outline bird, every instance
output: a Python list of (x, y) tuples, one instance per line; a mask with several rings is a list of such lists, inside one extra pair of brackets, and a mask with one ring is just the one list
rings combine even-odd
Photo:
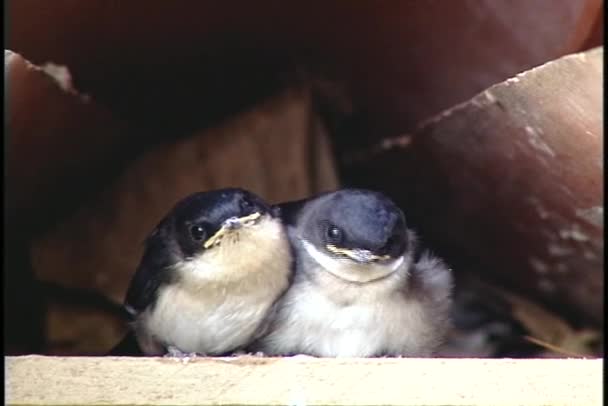
[(261, 352), (268, 356), (305, 355), (319, 357), (430, 357), (442, 342), (450, 327), (449, 313), (452, 301), (453, 278), (451, 269), (438, 257), (427, 250), (419, 250), (415, 232), (406, 226), (404, 213), (392, 200), (382, 193), (365, 189), (346, 188), (295, 201), (278, 204), (277, 209), (286, 228), (295, 259), (293, 281), (287, 291), (276, 304), (268, 331), (251, 345), (251, 351)]
[[(195, 193), (179, 201), (160, 222), (145, 240), (144, 253), (127, 290), (124, 307), (130, 319), (131, 334), (144, 355), (185, 357), (224, 355), (244, 347), (265, 330), (268, 315), (277, 299), (285, 292), (290, 282), (292, 256), (287, 234), (282, 222), (270, 205), (252, 192), (239, 188), (226, 188)], [(130, 341), (126, 337), (122, 346)]]

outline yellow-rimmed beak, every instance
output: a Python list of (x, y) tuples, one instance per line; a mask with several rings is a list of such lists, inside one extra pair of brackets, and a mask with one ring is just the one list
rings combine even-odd
[(390, 256), (386, 255), (379, 256), (374, 254), (369, 250), (357, 249), (350, 249), (340, 248), (330, 244), (326, 245), (326, 247), (329, 251), (339, 255), (345, 256), (351, 259), (361, 263), (366, 263), (390, 259)]
[(262, 215), (258, 211), (247, 216), (241, 217), (240, 218), (234, 217), (226, 219), (220, 228), (215, 234), (205, 241), (204, 248), (207, 249), (220, 241), (224, 235), (231, 231), (238, 229), (244, 226), (254, 225)]

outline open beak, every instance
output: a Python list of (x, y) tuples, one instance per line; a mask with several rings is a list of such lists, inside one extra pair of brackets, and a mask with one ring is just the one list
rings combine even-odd
[(326, 245), (327, 249), (332, 252), (336, 254), (345, 256), (357, 262), (362, 263), (368, 263), (377, 261), (390, 259), (390, 256), (386, 255), (380, 256), (373, 254), (371, 251), (362, 249), (349, 249), (339, 248), (333, 245)]
[(225, 220), (220, 228), (213, 236), (206, 240), (204, 244), (204, 248), (207, 249), (212, 246), (219, 242), (224, 235), (234, 230), (240, 229), (242, 227), (251, 225), (255, 224), (260, 217), (262, 213), (256, 212), (247, 216), (241, 217), (232, 217)]

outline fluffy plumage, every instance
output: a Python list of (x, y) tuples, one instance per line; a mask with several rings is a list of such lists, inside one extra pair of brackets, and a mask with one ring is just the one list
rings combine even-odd
[[(414, 233), (406, 228), (404, 215), (398, 207), (384, 195), (366, 190), (345, 189), (308, 200), (282, 205), (284, 223), (288, 223), (288, 232), (296, 257), (296, 269), (293, 284), (278, 303), (269, 332), (254, 345), (254, 349), (273, 355), (305, 354), (329, 357), (410, 356), (415, 357), (430, 356), (441, 342), (449, 326), (448, 314), (451, 302), (452, 277), (450, 271), (441, 260), (426, 252), (415, 261), (416, 241)], [(340, 255), (344, 250), (359, 253), (358, 255)], [(330, 227), (338, 228), (341, 232), (328, 231)], [(338, 240), (328, 241), (337, 235), (341, 236)]]
[(239, 189), (222, 189), (217, 191), (195, 194), (185, 199), (174, 208), (151, 234), (147, 241), (144, 256), (128, 290), (125, 306), (133, 316), (132, 326), (142, 351), (149, 355), (160, 355), (169, 351), (174, 352), (219, 355), (241, 348), (256, 338), (264, 329), (267, 314), (288, 285), (292, 260), (288, 240), (281, 222), (261, 199), (249, 192)]

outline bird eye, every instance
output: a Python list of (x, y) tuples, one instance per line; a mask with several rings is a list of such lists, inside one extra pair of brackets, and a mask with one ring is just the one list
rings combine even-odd
[(190, 233), (193, 239), (197, 241), (202, 241), (206, 236), (206, 231), (204, 227), (200, 225), (194, 225), (190, 227)]
[(343, 233), (338, 227), (331, 225), (327, 228), (326, 234), (329, 241), (335, 243), (340, 243), (342, 239), (343, 235)]

